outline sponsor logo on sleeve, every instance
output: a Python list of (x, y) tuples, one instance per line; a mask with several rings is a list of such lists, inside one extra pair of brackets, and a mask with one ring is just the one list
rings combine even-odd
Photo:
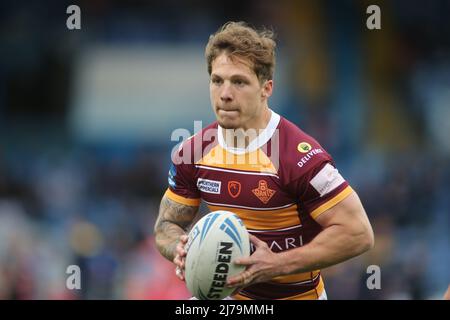
[(327, 194), (335, 189), (339, 186), (345, 181), (336, 168), (334, 168), (331, 164), (327, 163), (315, 176), (309, 183), (317, 190), (321, 197)]
[(311, 149), (310, 152), (309, 150), (305, 156), (303, 156), (297, 164), (301, 169), (313, 156), (314, 156), (318, 154), (323, 153), (323, 150), (319, 148), (315, 148), (317, 149)]
[(221, 181), (210, 180), (206, 179), (199, 178), (197, 181), (197, 188), (201, 191), (206, 193), (215, 194), (220, 194), (221, 192)]
[(169, 186), (175, 189), (176, 187), (175, 177), (177, 172), (176, 167), (172, 164), (169, 171), (168, 176), (168, 180)]
[(303, 142), (299, 143), (297, 147), (298, 151), (302, 153), (306, 153), (310, 151), (312, 148), (310, 144), (306, 142)]

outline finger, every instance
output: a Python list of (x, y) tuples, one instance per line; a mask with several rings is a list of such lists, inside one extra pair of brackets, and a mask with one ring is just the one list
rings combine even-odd
[(176, 275), (180, 280), (184, 281), (185, 279), (183, 270), (177, 267), (175, 270)]
[(177, 267), (181, 268), (183, 271), (185, 264), (185, 259), (181, 257), (178, 255), (176, 255), (173, 261)]
[(180, 249), (178, 250), (177, 251), (177, 255), (179, 255), (179, 256), (184, 258), (185, 256), (186, 258), (187, 252), (185, 250), (181, 249)]
[(226, 287), (230, 288), (235, 287), (240, 287), (241, 285), (242, 279), (243, 279), (241, 275), (238, 275), (231, 277), (227, 279), (226, 286)]
[(251, 265), (255, 263), (252, 257), (251, 256), (249, 257), (244, 257), (238, 258), (233, 261), (234, 263), (235, 264), (240, 265), (247, 266)]
[(181, 235), (180, 237), (180, 241), (185, 244), (186, 244), (188, 240), (188, 236), (186, 235)]
[(181, 260), (179, 255), (176, 255), (174, 259), (173, 258), (173, 262), (177, 267), (181, 267)]
[(184, 249), (184, 245), (180, 243), (179, 243), (176, 248), (176, 253), (182, 257), (186, 256), (187, 254), (186, 250)]
[(252, 276), (252, 272), (248, 270), (246, 270), (238, 274), (227, 279), (227, 287), (236, 287), (243, 286), (251, 282)]
[(236, 288), (230, 295), (231, 296), (233, 296), (239, 293), (239, 292), (244, 288), (240, 286)]
[(176, 273), (177, 278), (182, 281), (184, 281), (185, 280), (182, 274), (178, 273), (177, 275)]
[(257, 248), (265, 244), (265, 242), (259, 239), (255, 236), (251, 234), (249, 234), (249, 238), (250, 240), (255, 246)]

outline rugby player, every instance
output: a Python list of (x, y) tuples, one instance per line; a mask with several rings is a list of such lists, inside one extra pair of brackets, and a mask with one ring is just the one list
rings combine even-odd
[(359, 197), (338, 171), (332, 158), (316, 140), (270, 108), (267, 103), (274, 89), (275, 46), (273, 33), (267, 30), (256, 30), (242, 22), (228, 22), (209, 38), (205, 52), (210, 81), (211, 104), (217, 120), (183, 143), (172, 157), (168, 187), (162, 199), (154, 231), (158, 248), (162, 255), (176, 264), (178, 277), (184, 281), (184, 267), (186, 235), (197, 214), (201, 199), (205, 202), (211, 211), (222, 210), (232, 211), (242, 219), (250, 234), (253, 252), (250, 256), (235, 262), (246, 267), (245, 271), (228, 279), (227, 286), (236, 288), (232, 299), (326, 299), (325, 286), (319, 270), (360, 255), (374, 246), (374, 237), (372, 228)]

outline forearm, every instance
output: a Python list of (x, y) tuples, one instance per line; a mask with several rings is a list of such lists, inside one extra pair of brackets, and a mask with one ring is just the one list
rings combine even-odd
[(173, 201), (164, 196), (161, 202), (159, 213), (154, 229), (156, 245), (161, 254), (172, 262), (176, 254), (176, 247), (180, 239), (180, 236), (186, 234), (190, 225), (194, 219), (199, 207), (183, 205)]
[(282, 274), (288, 274), (304, 272), (308, 272), (328, 267), (342, 262), (358, 255), (368, 250), (372, 245), (367, 232), (364, 230), (360, 230), (351, 232), (340, 225), (334, 225), (325, 229), (321, 232), (309, 243), (302, 247), (286, 251), (279, 253), (281, 270)]
[(235, 260), (238, 265), (246, 266), (246, 270), (226, 280), (229, 287), (244, 287), (256, 283), (269, 281), (279, 276), (309, 272), (331, 266), (356, 256), (373, 247), (374, 243), (373, 230), (356, 193), (352, 193), (348, 197), (315, 218), (315, 220), (323, 229), (317, 236), (304, 246), (286, 251), (275, 253), (270, 249), (267, 243), (251, 235), (250, 238), (255, 250), (252, 255)]
[(170, 222), (166, 221), (161, 223), (155, 235), (155, 239), (157, 247), (161, 254), (168, 260), (173, 261), (176, 254), (176, 247), (179, 241), (181, 235), (186, 234), (185, 230), (179, 226)]

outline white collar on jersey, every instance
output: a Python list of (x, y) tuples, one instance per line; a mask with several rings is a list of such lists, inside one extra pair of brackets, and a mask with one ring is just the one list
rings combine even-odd
[(245, 148), (241, 148), (229, 147), (226, 143), (223, 134), (222, 127), (218, 124), (218, 142), (221, 147), (231, 153), (238, 154), (243, 154), (255, 151), (269, 141), (275, 132), (280, 120), (280, 115), (270, 109), (271, 113), (271, 117), (268, 124), (265, 129), (261, 130), (260, 134)]

